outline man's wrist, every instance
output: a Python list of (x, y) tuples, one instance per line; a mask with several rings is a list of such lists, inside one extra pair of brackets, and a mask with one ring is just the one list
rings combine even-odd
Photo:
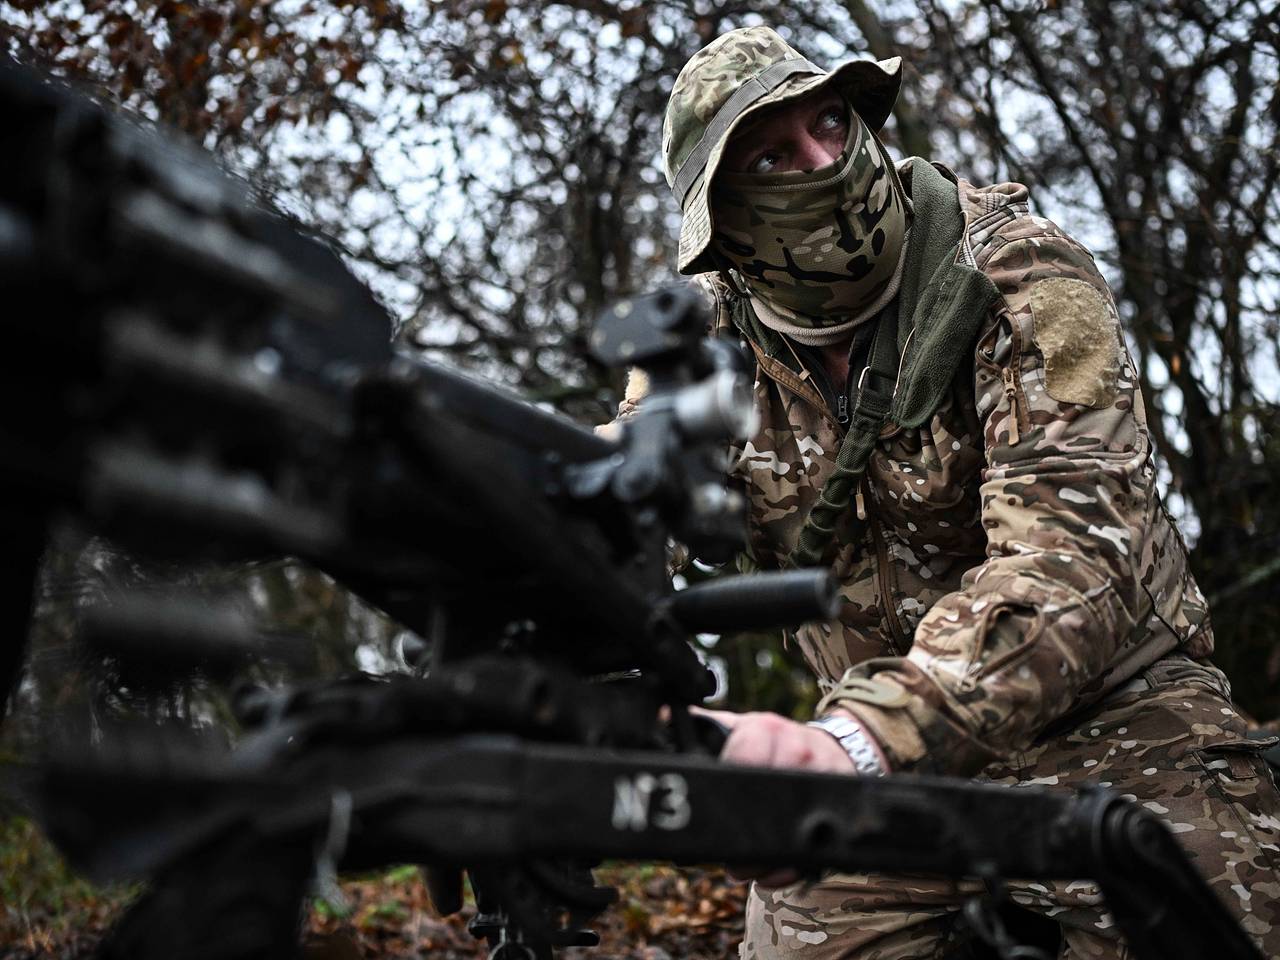
[(886, 757), (880, 746), (862, 723), (844, 712), (832, 712), (812, 720), (806, 725), (822, 730), (833, 737), (850, 758), (855, 770), (859, 775), (881, 777), (886, 776), (890, 768)]

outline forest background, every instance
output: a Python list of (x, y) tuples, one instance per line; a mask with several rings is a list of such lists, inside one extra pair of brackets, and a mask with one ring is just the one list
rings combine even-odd
[[(941, 160), (975, 183), (1014, 179), (1029, 185), (1036, 208), (1090, 246), (1111, 285), (1148, 404), (1167, 505), (1185, 534), (1196, 576), (1210, 600), (1219, 653), (1242, 706), (1261, 722), (1280, 715), (1280, 205), (1280, 10), (1254, 0), (885, 0), (740, 0), (513, 2), (506, 0), (207, 0), (0, 0), (0, 37), (8, 54), (84, 84), (119, 108), (178, 130), (217, 155), (265, 200), (331, 241), (386, 306), (404, 347), (507, 383), (587, 424), (609, 419), (621, 384), (585, 358), (585, 336), (594, 317), (609, 301), (671, 279), (678, 218), (659, 160), (662, 113), (676, 72), (695, 50), (732, 27), (768, 23), (822, 66), (851, 56), (904, 57), (904, 89), (884, 136), (893, 153)], [(18, 751), (54, 708), (85, 695), (100, 709), (122, 709), (101, 664), (88, 663), (69, 638), (75, 609), (114, 585), (188, 577), (242, 597), (262, 618), (315, 638), (315, 672), (396, 670), (405, 632), (322, 576), (292, 563), (180, 573), (158, 569), (74, 528), (60, 529), (41, 578), (30, 660), (3, 742)], [(805, 672), (774, 635), (721, 640), (708, 650), (726, 676), (729, 705), (803, 713), (814, 694)], [(206, 692), (177, 690), (169, 710), (189, 717)]]

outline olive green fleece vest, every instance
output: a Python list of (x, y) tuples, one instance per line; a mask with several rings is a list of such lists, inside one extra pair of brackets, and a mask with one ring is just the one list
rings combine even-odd
[[(865, 472), (879, 434), (889, 421), (905, 428), (917, 428), (933, 416), (998, 292), (988, 276), (962, 261), (964, 223), (956, 185), (929, 163), (918, 158), (912, 161), (911, 195), (914, 213), (898, 297), (880, 316), (866, 371), (861, 375), (850, 421), (836, 458), (836, 466), (809, 513), (787, 565), (797, 567), (818, 566), (833, 537), (837, 519), (848, 510), (854, 491)], [(796, 363), (781, 335), (761, 324), (746, 298), (736, 300), (731, 316), (739, 331), (772, 356), (792, 366)]]

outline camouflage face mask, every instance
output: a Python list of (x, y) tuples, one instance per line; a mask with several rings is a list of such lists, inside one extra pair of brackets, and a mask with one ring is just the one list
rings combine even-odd
[(872, 131), (853, 112), (845, 150), (832, 164), (814, 171), (771, 174), (718, 174), (712, 187), (715, 250), (739, 271), (751, 292), (796, 326), (818, 329), (842, 325), (863, 315), (893, 295), (889, 287), (896, 283), (907, 224), (903, 193), (889, 157)]

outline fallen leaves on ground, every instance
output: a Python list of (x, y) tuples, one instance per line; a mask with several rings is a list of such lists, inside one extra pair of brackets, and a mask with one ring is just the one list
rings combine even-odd
[[(610, 864), (596, 870), (597, 883), (618, 887), (618, 900), (590, 925), (602, 938), (599, 947), (565, 949), (558, 954), (568, 960), (587, 960), (592, 957), (620, 960), (712, 960), (733, 955), (742, 933), (742, 916), (746, 887), (729, 880), (720, 868), (678, 868), (651, 864)], [(416, 868), (400, 868), (374, 878), (343, 882), (342, 889), (349, 902), (342, 917), (321, 902), (311, 913), (305, 940), (308, 960), (353, 960), (377, 957), (428, 957), (449, 960), (487, 957), (488, 947), (468, 934), (466, 926), (476, 911), (469, 901), (458, 915), (438, 917)]]
[(90, 956), (100, 934), (132, 895), (133, 887), (98, 888), (74, 874), (31, 821), (18, 817), (0, 815), (0, 957), (10, 960), (38, 958), (73, 958)]
[[(734, 955), (741, 936), (745, 886), (730, 881), (719, 867), (677, 868), (665, 865), (614, 862), (596, 869), (596, 883), (618, 888), (618, 900), (589, 925), (602, 937), (599, 947), (566, 949), (556, 954), (566, 960), (717, 960)], [(97, 888), (72, 873), (35, 827), (20, 818), (0, 818), (0, 956), (8, 960), (80, 960), (91, 956), (98, 940), (124, 909), (136, 888)], [(341, 886), (347, 909), (338, 911), (324, 901), (314, 900), (306, 918), (302, 939), (307, 960), (376, 960), (395, 958), (445, 960), (487, 957), (487, 945), (471, 936), (466, 927), (476, 910), (468, 895), (461, 913), (441, 918), (433, 907), (419, 869), (404, 865), (378, 874), (344, 879)]]

